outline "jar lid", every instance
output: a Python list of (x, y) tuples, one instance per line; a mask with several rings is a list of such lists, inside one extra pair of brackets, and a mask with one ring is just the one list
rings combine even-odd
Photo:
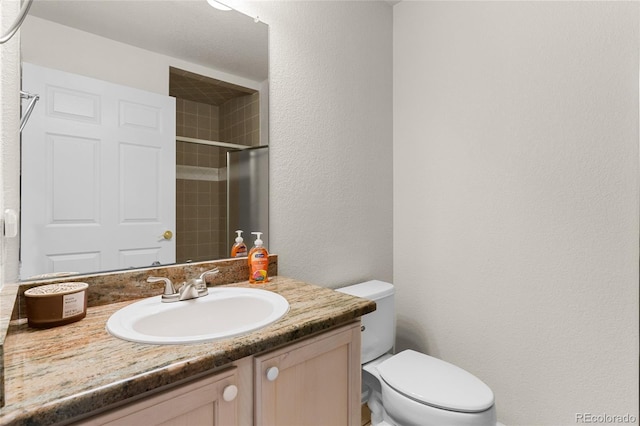
[(88, 288), (88, 284), (83, 282), (68, 282), (64, 283), (60, 283), (44, 285), (31, 288), (25, 291), (25, 296), (30, 297), (43, 297), (52, 295), (63, 294), (67, 294), (76, 292), (84, 290)]

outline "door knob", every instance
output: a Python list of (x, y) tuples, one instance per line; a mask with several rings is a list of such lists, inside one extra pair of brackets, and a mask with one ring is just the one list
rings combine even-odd
[(275, 381), (277, 378), (279, 374), (279, 370), (278, 368), (274, 366), (275, 367), (271, 367), (266, 370), (266, 376), (269, 381)]
[(237, 386), (233, 385), (228, 385), (230, 386), (225, 387), (223, 391), (223, 397), (224, 401), (229, 402), (233, 401), (237, 396), (238, 392), (238, 390)]
[(162, 234), (162, 238), (164, 238), (166, 240), (171, 240), (173, 236), (173, 235), (172, 231), (168, 230), (167, 230)]

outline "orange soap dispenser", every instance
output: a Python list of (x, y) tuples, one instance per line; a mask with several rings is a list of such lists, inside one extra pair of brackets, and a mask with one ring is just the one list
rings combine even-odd
[(236, 230), (237, 236), (235, 240), (235, 244), (231, 247), (231, 258), (243, 257), (247, 257), (247, 247), (243, 240), (241, 235), (243, 231), (241, 230)]
[(263, 246), (263, 242), (261, 239), (262, 232), (253, 232), (251, 233), (257, 236), (253, 246), (249, 252), (248, 258), (249, 274), (249, 282), (253, 284), (265, 284), (268, 280), (268, 276), (267, 272), (268, 268), (268, 250)]

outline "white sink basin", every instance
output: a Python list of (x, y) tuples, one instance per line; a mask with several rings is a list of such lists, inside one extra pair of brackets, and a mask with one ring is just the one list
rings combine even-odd
[(261, 289), (228, 287), (220, 288), (209, 288), (209, 295), (194, 299), (169, 303), (161, 303), (161, 296), (151, 297), (131, 304), (115, 312), (107, 321), (106, 328), (114, 336), (125, 340), (142, 343), (161, 344), (174, 344), (206, 342), (245, 334), (263, 328), (276, 321), (286, 314), (289, 308), (289, 304), (286, 299), (278, 294)]

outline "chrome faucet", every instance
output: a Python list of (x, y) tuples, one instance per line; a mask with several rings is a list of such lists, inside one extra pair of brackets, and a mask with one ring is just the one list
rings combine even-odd
[(177, 291), (170, 279), (163, 277), (148, 277), (146, 281), (150, 283), (163, 281), (166, 284), (161, 299), (164, 303), (188, 300), (208, 295), (208, 289), (204, 277), (205, 275), (219, 272), (218, 268), (204, 272), (197, 278), (185, 282)]
[(178, 300), (181, 301), (197, 298), (209, 294), (205, 284), (203, 291), (200, 287), (202, 286), (198, 283), (199, 279), (192, 279), (182, 285), (178, 291)]
[(178, 297), (179, 295), (170, 279), (163, 277), (153, 277), (149, 276), (146, 281), (150, 283), (164, 281), (165, 285), (164, 291), (161, 298), (162, 302), (170, 302), (179, 301)]

